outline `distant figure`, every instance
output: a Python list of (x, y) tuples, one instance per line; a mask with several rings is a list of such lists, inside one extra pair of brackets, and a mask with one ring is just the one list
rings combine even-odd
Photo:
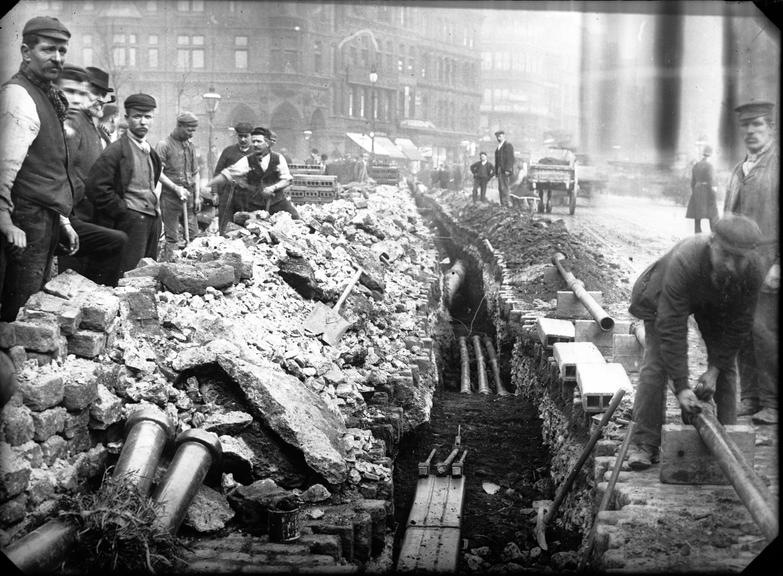
[(363, 153), (360, 158), (358, 158), (353, 167), (353, 181), (364, 183), (370, 181), (369, 170), (369, 153)]
[(708, 219), (711, 231), (717, 221), (718, 215), (716, 195), (717, 189), (714, 179), (714, 169), (708, 158), (713, 154), (711, 146), (705, 146), (702, 155), (702, 159), (693, 166), (692, 171), (691, 187), (692, 193), (687, 208), (685, 217), (694, 219), (694, 233), (702, 233), (701, 224), (702, 217)]
[(509, 191), (514, 169), (514, 149), (512, 144), (506, 140), (505, 134), (503, 130), (499, 130), (494, 133), (499, 144), (495, 152), (495, 174), (498, 179), (498, 188), (500, 204), (503, 206), (509, 206)]
[(312, 148), (310, 155), (305, 161), (305, 165), (316, 166), (322, 166), (320, 154), (317, 148)]
[(438, 183), (439, 187), (444, 189), (448, 189), (450, 180), (449, 173), (446, 163), (441, 163), (440, 167), (438, 171)]
[(473, 176), (473, 183), (472, 200), (475, 204), (477, 200), (477, 196), (480, 190), (480, 196), (478, 200), (482, 202), (486, 202), (486, 191), (488, 183), (494, 175), (494, 167), (492, 163), (488, 161), (486, 152), (480, 152), (479, 160), (470, 166), (470, 171)]

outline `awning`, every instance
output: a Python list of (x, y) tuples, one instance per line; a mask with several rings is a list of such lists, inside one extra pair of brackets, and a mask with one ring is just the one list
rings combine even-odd
[(408, 159), (417, 161), (421, 161), (425, 159), (419, 150), (411, 140), (406, 138), (396, 138), (395, 143), (399, 149), (403, 152)]
[(407, 158), (395, 145), (392, 141), (385, 137), (381, 136), (375, 136), (374, 141), (367, 134), (353, 133), (345, 133), (352, 140), (365, 150), (372, 153), (374, 145), (374, 153), (379, 156), (386, 156), (398, 159), (405, 159)]

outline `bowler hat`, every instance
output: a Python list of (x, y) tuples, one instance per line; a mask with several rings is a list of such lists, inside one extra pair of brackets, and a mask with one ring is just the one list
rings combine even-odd
[(108, 85), (109, 81), (109, 74), (97, 67), (86, 67), (89, 77), (89, 81), (92, 85), (105, 92), (114, 92), (113, 88)]
[(22, 35), (35, 34), (65, 41), (70, 40), (71, 34), (69, 31), (57, 18), (46, 16), (37, 16), (27, 21), (23, 29)]
[(506, 133), (502, 130), (499, 130), (495, 132), (494, 133), (495, 136), (502, 134), (504, 134)]
[(79, 66), (65, 63), (63, 67), (62, 71), (60, 75), (60, 79), (64, 79), (71, 80), (78, 82), (84, 82), (88, 80), (88, 74), (87, 70)]
[(261, 135), (267, 138), (271, 135), (268, 129), (264, 127), (256, 127), (251, 130), (251, 135)]
[(245, 122), (238, 122), (234, 127), (235, 132), (238, 134), (251, 134), (253, 127), (251, 123)]
[(148, 111), (156, 108), (156, 101), (152, 96), (142, 93), (136, 93), (127, 97), (124, 102), (124, 107), (126, 110), (135, 109), (142, 111)]
[(183, 111), (176, 116), (177, 124), (188, 126), (198, 126), (198, 118), (191, 112), (187, 111)]
[(767, 101), (752, 101), (736, 107), (735, 110), (738, 116), (739, 121), (751, 120), (761, 116), (770, 115), (774, 107), (774, 103)]
[(711, 156), (713, 152), (713, 150), (711, 146), (707, 145), (703, 148), (702, 155), (705, 156)]
[(720, 219), (715, 225), (713, 232), (713, 237), (718, 240), (722, 247), (728, 252), (735, 254), (746, 254), (756, 249), (762, 243), (762, 235), (759, 227), (756, 222), (745, 216), (734, 214), (729, 214)]

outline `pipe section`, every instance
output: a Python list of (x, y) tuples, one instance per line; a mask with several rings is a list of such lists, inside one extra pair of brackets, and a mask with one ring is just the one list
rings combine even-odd
[(463, 336), (459, 336), (459, 341), (461, 365), (461, 384), (460, 391), (461, 393), (472, 394), (470, 378), (470, 359), (467, 344), (467, 338)]
[(457, 455), (459, 451), (459, 447), (455, 447), (444, 461), (438, 462), (436, 465), (437, 474), (441, 476), (446, 474), (448, 472), (449, 468)]
[(180, 434), (177, 439), (177, 450), (160, 484), (153, 495), (153, 501), (160, 507), (156, 523), (173, 534), (177, 532), (184, 518), (187, 509), (213, 463), (219, 462), (222, 456), (222, 447), (216, 434), (199, 429), (190, 429)]
[(491, 368), (496, 386), (497, 394), (500, 396), (507, 396), (509, 393), (504, 387), (501, 379), (499, 365), (493, 344), (492, 339), (489, 335), (486, 335), (484, 339), (485, 348), (486, 348), (490, 366)]
[(68, 552), (77, 541), (77, 528), (74, 523), (60, 519), (53, 519), (29, 533), (2, 551), (11, 563), (17, 567), (22, 574), (37, 574), (54, 572), (64, 560)]
[(473, 340), (474, 350), (476, 358), (478, 381), (478, 392), (481, 394), (490, 394), (488, 383), (486, 368), (481, 343), (480, 335), (474, 335), (472, 339)]
[(562, 263), (566, 258), (562, 253), (556, 252), (552, 257), (552, 262), (557, 268), (561, 275), (566, 281), (568, 286), (594, 319), (599, 325), (603, 331), (611, 330), (614, 326), (615, 322), (608, 314), (589, 294), (585, 289), (582, 281), (577, 279), (573, 274), (565, 269)]
[(444, 279), (445, 285), (445, 295), (447, 307), (451, 307), (454, 297), (458, 292), (461, 287), (465, 277), (465, 265), (461, 260), (457, 260), (447, 272)]

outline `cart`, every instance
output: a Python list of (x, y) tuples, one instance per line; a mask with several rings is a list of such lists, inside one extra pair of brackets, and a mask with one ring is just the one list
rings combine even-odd
[(571, 162), (565, 163), (557, 163), (545, 157), (537, 163), (533, 163), (528, 167), (527, 182), (531, 195), (537, 195), (539, 199), (538, 212), (550, 213), (552, 209), (552, 195), (559, 197), (569, 206), (569, 214), (574, 214), (576, 206), (576, 201), (578, 186), (578, 182), (575, 164)]

